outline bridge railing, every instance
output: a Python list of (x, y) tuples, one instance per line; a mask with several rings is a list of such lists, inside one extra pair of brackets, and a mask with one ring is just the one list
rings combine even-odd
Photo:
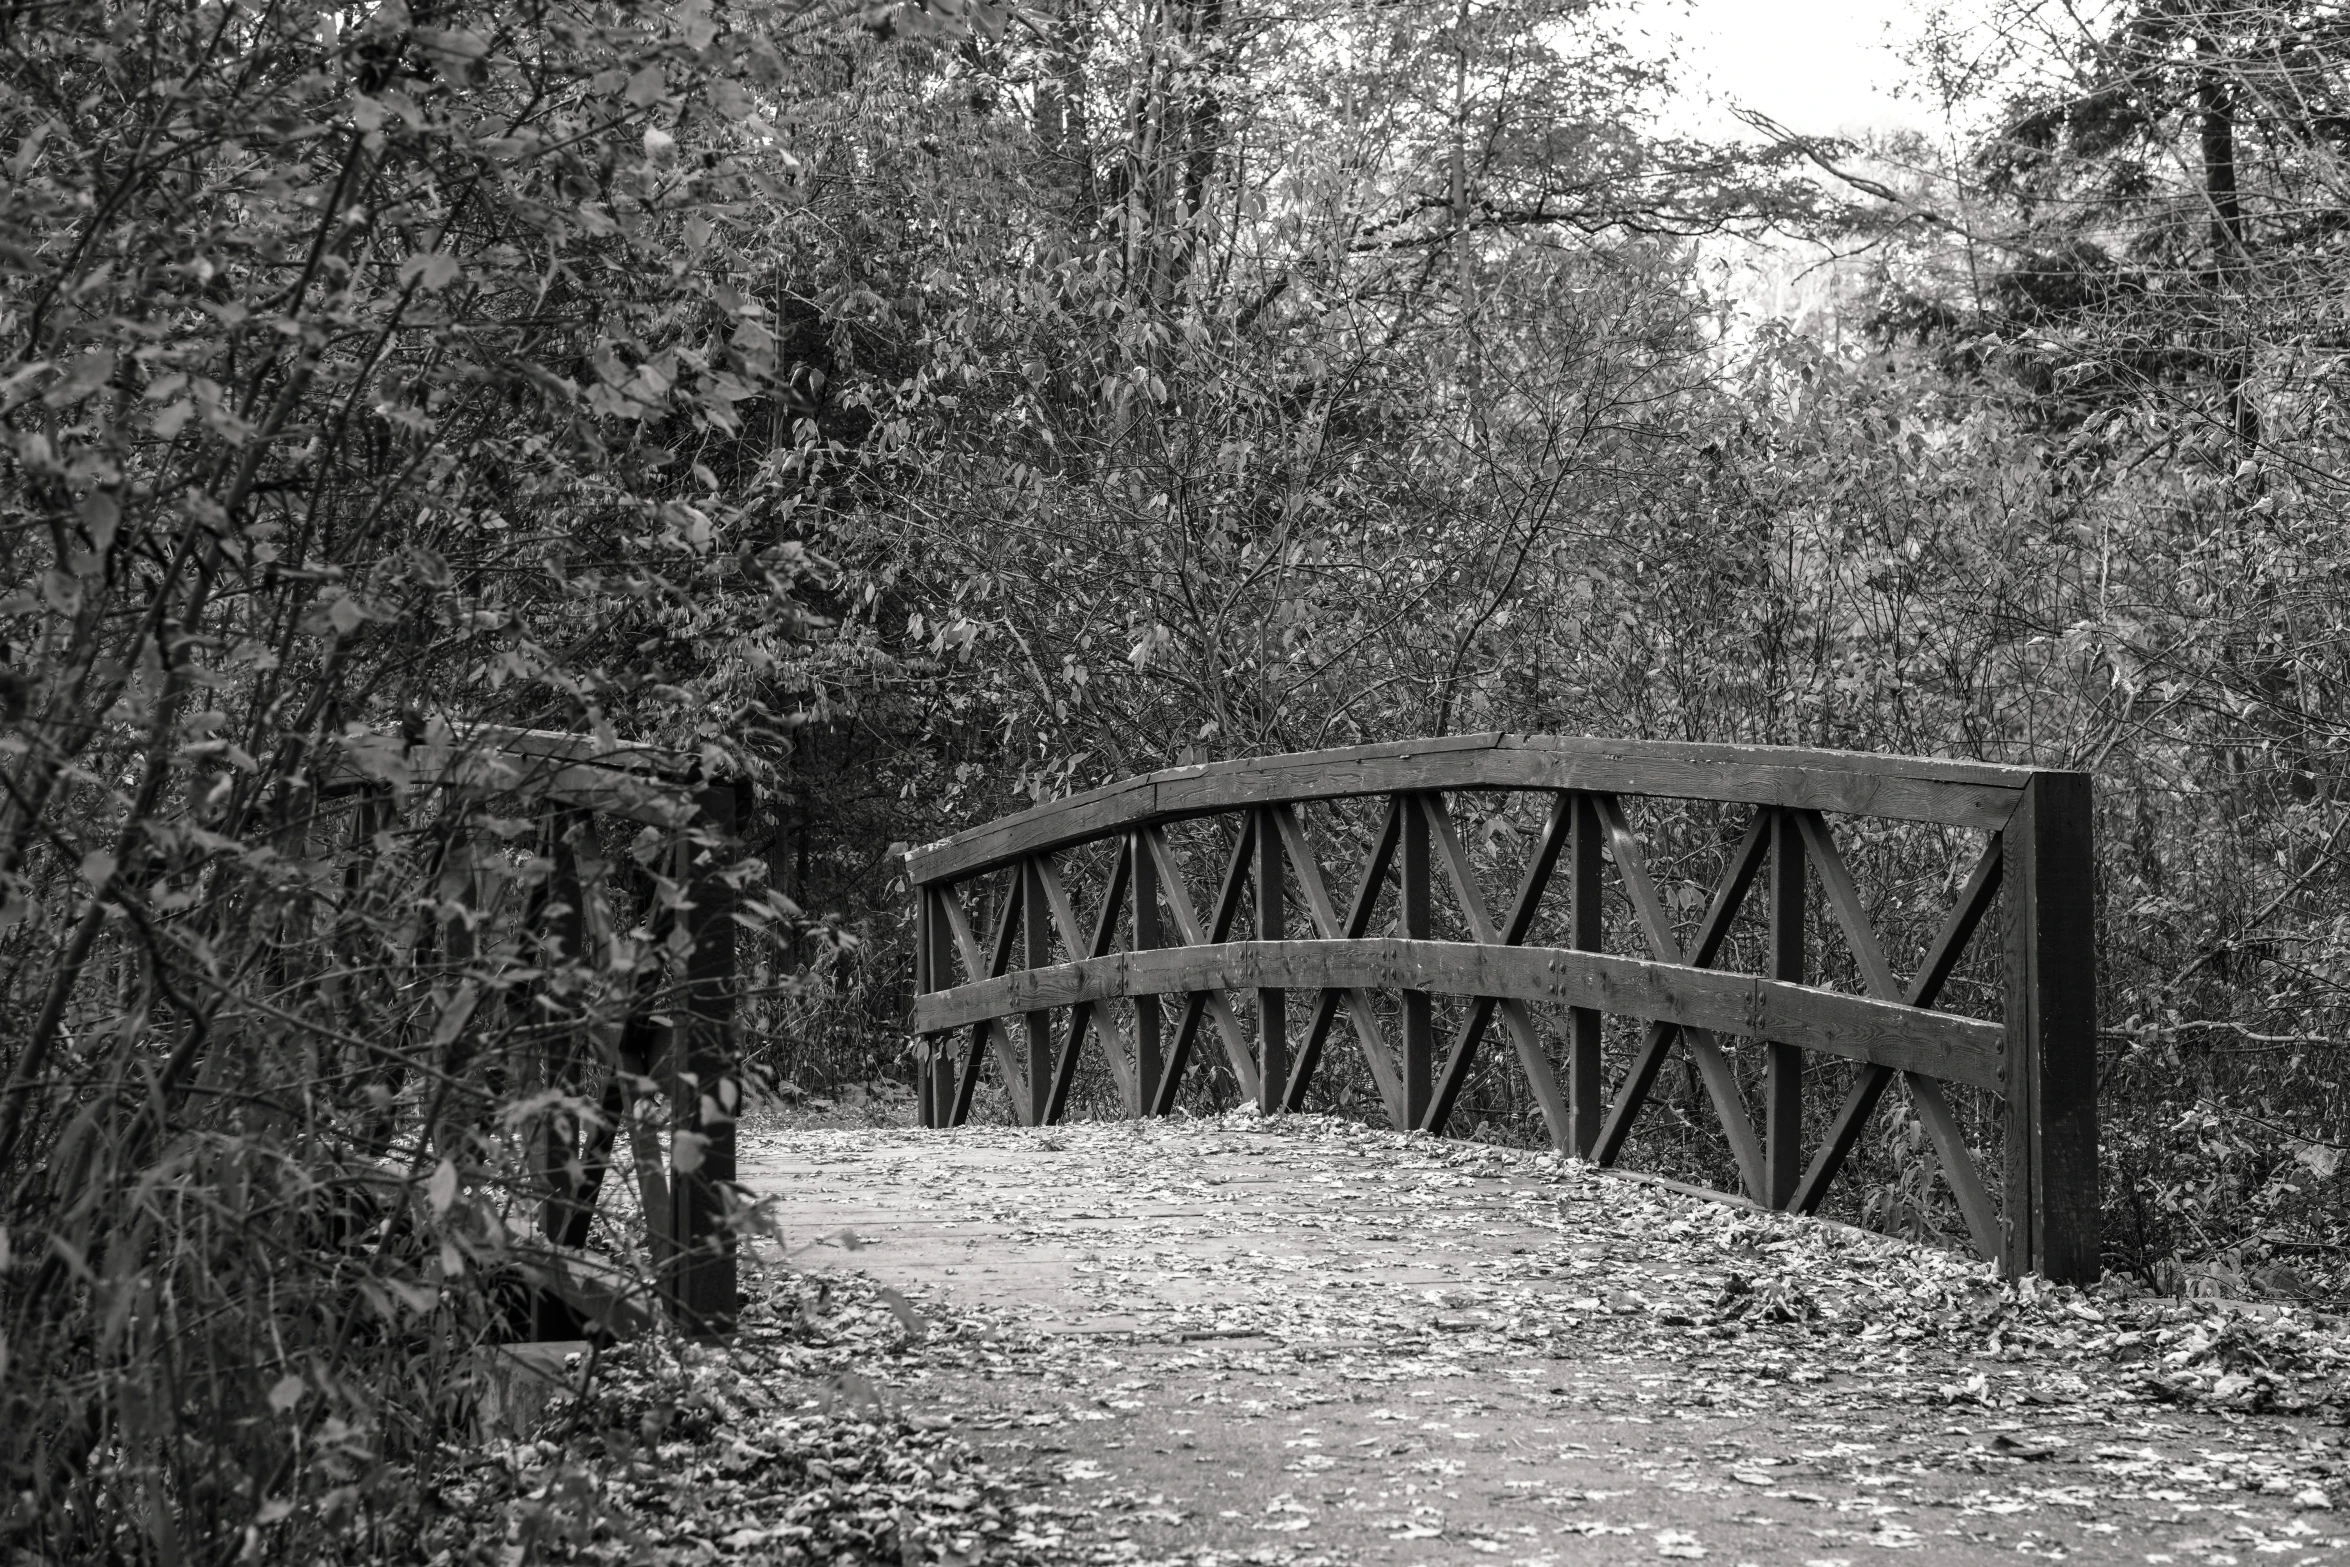
[[(1441, 1133), (1497, 1024), (1558, 1149), (1613, 1165), (1674, 1050), (1685, 1052), (1712, 1105), (1747, 1198), (1770, 1207), (1815, 1212), (1897, 1076), (1977, 1248), (2012, 1272), (2087, 1281), (2099, 1267), (2090, 780), (2081, 773), (1803, 749), (1486, 735), (1295, 754), (1163, 771), (1064, 799), (909, 852), (918, 942), (911, 1028), (919, 1039), (924, 1124), (961, 1125), (992, 1058), (1023, 1124), (1059, 1120), (1090, 1042), (1134, 1115), (1171, 1111), (1204, 1033), (1212, 1032), (1235, 1081), (1269, 1113), (1301, 1108), (1342, 1016), (1395, 1126)], [(1889, 964), (1830, 817), (1933, 824), (1984, 835), (1907, 980)], [(1750, 807), (1692, 933), (1683, 940), (1625, 806), (1631, 796)], [(1533, 790), (1547, 806), (1507, 909), (1489, 909), (1447, 795)], [(1367, 798), (1381, 812), (1366, 864), (1343, 901), (1334, 897), (1302, 806)], [(1997, 1020), (1937, 1009), (1946, 985), (1995, 909)], [(1170, 826), (1220, 817), (1227, 860), (1212, 902), (1200, 909)], [(1817, 1052), (1857, 1063), (1848, 1091), (1805, 1154), (1806, 1057)], [(1999, 1169), (1987, 1184), (1945, 1084), (1995, 1096)], [(1605, 1080), (1601, 1027), (1609, 1015), (1639, 1021), (1638, 1043), (1612, 1088)], [(1742, 910), (1760, 901), (1758, 973), (1719, 968)], [(1759, 1128), (1722, 1035), (1761, 1046)], [(1823, 984), (1813, 961), (1814, 929), (1840, 931), (1847, 990)], [(1609, 889), (1630, 912), (1638, 956), (1606, 952)], [(1062, 866), (1095, 861), (1092, 919), (1083, 921)], [(983, 939), (964, 892), (978, 889), (995, 917)], [(1439, 1038), (1439, 996), (1455, 1016)], [(1528, 944), (1544, 922), (1558, 943)]]
[[(589, 930), (592, 903), (623, 930), (634, 923), (632, 904), (645, 901), (654, 940), (683, 954), (673, 972), (655, 965), (638, 976), (639, 993), (612, 1037), (600, 1047), (564, 1020), (578, 1005), (542, 987), (543, 1048), (526, 1069), (543, 1087), (599, 1103), (589, 1127), (561, 1107), (540, 1109), (526, 1127), (540, 1181), (538, 1230), (560, 1259), (585, 1249), (603, 1186), (616, 1163), (632, 1168), (654, 1283), (674, 1321), (700, 1335), (731, 1333), (739, 1309), (738, 1264), (730, 1207), (737, 1203), (734, 1106), (739, 1102), (740, 1066), (735, 1032), (737, 887), (727, 871), (739, 824), (751, 801), (742, 782), (706, 777), (699, 757), (662, 747), (601, 741), (590, 735), (478, 723), (455, 728), (434, 722), (417, 736), (388, 731), (345, 735), (321, 793), (351, 805), (352, 860), (370, 862), (411, 795), (456, 790), (538, 817), (533, 845), (553, 866), (547, 888), (518, 919), (553, 966), (600, 959)], [(644, 870), (665, 877), (679, 890), (675, 901), (639, 897), (590, 877), (599, 816), (652, 829), (665, 839)], [(575, 1310), (548, 1290), (537, 1290), (531, 1301), (533, 1337), (570, 1340), (583, 1330)], [(455, 969), (496, 945), (464, 914), (449, 921), (437, 944)], [(668, 1102), (669, 1148), (662, 1149), (659, 1123), (637, 1111), (638, 1086), (649, 1086)], [(496, 905), (465, 877), (462, 905), (477, 914)], [(658, 1007), (647, 983), (666, 977), (673, 1005)]]

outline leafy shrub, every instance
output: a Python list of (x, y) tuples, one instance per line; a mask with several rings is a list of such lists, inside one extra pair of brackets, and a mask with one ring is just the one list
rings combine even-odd
[(719, 839), (550, 810), (547, 764), (499, 778), (479, 770), (485, 723), (658, 745), (676, 770), (747, 777), (825, 681), (810, 598), (828, 578), (790, 523), (786, 481), (717, 486), (716, 466), (751, 474), (785, 415), (775, 334), (739, 244), (744, 201), (791, 207), (791, 167), (771, 123), (790, 47), (754, 13), (493, 0), (413, 12), (395, 0), (373, 11), (240, 5), (15, 8), (0, 59), (0, 425), (0, 785), (0, 1471), (9, 1559), (184, 1559), (378, 1549), (468, 1402), (472, 1347), (511, 1334), (547, 1269), (583, 1267), (593, 1237), (624, 1284), (648, 1263), (626, 1214), (554, 1251), (532, 1215), (558, 1177), (577, 1185), (616, 1137), (639, 1173), (660, 1087), (628, 1049), (673, 1001), (688, 949), (689, 877), (726, 869), (754, 926), (789, 913)]

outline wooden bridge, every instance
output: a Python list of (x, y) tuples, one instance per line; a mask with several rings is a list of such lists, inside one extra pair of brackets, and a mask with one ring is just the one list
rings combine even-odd
[[(1978, 1250), (2010, 1271), (2079, 1282), (2095, 1278), (2099, 1255), (2090, 786), (2086, 774), (1816, 750), (1488, 735), (1303, 753), (1164, 771), (1041, 806), (908, 854), (917, 930), (915, 1005), (925, 1125), (961, 1125), (991, 1059), (1023, 1124), (1059, 1120), (1091, 1046), (1130, 1115), (1169, 1113), (1211, 1027), (1232, 1080), (1268, 1114), (1304, 1108), (1343, 1015), (1392, 1124), (1442, 1134), (1499, 1030), (1555, 1146), (1605, 1166), (1618, 1162), (1672, 1052), (1685, 1051), (1712, 1105), (1746, 1198), (1773, 1208), (1815, 1212), (1898, 1075)], [(1956, 888), (1905, 982), (1889, 961), (1838, 835), (1882, 845), (1887, 861), (1960, 847), (1963, 859), (1902, 883)], [(1631, 812), (1639, 801), (1695, 803), (1642, 808), (1703, 848), (1710, 809), (1721, 868), (1711, 887), (1659, 887)], [(1464, 801), (1481, 808), (1495, 848), (1511, 840), (1511, 804), (1532, 794), (1541, 812), (1498, 918), (1455, 814)], [(1360, 817), (1368, 853), (1343, 902), (1333, 897), (1305, 807), (1341, 830)], [(1847, 1091), (1805, 1146), (1807, 1057), (1855, 1062)], [(1972, 1011), (1943, 1003), (1995, 907), (1997, 952), (1977, 955)], [(1179, 837), (1220, 852), (1224, 869), (1201, 907)], [(1998, 1175), (1986, 1184), (1949, 1084), (1971, 1094)], [(1761, 1050), (1759, 1130), (1724, 1035)], [(1612, 1089), (1603, 1042), (1608, 1018), (1632, 1020), (1638, 1031)], [(1760, 897), (1759, 933), (1732, 940), (1742, 909)], [(1880, 899), (1880, 912), (1911, 919), (1921, 898)], [(1758, 972), (1721, 966), (1742, 945)], [(966, 895), (993, 921), (983, 940)], [(1608, 920), (1610, 888), (1631, 919)]]
[[(514, 1064), (541, 1104), (525, 1126), (537, 1182), (538, 1236), (515, 1253), (531, 1319), (515, 1336), (559, 1341), (614, 1327), (596, 1316), (632, 1288), (624, 1270), (585, 1267), (583, 1258), (601, 1192), (616, 1163), (633, 1173), (656, 1297), (679, 1327), (703, 1337), (730, 1333), (739, 1309), (735, 1116), (741, 1097), (736, 1023), (738, 883), (727, 872), (750, 796), (742, 781), (709, 776), (701, 758), (667, 748), (495, 724), (433, 725), (420, 732), (347, 735), (321, 794), (348, 805), (355, 875), (412, 796), (447, 792), (477, 804), (500, 800), (526, 813), (536, 827), (527, 847), (547, 857), (553, 871), (522, 908), (502, 907), (468, 876), (453, 888), (472, 914), (450, 919), (438, 940), (446, 976), (469, 987), (476, 957), (496, 947), (500, 925), (523, 932), (542, 971), (602, 955), (592, 927), (624, 930), (642, 917), (657, 948), (675, 949), (676, 962), (644, 967), (619, 1026), (600, 1040), (582, 1022), (576, 1002), (535, 986), (544, 1020)], [(660, 848), (627, 876), (597, 844), (599, 820), (656, 832)], [(561, 1108), (565, 1098), (597, 1103), (592, 1118)], [(653, 883), (666, 880), (677, 895), (661, 898)]]

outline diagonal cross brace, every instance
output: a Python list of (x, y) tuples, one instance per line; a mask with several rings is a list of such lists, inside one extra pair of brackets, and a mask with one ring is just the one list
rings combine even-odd
[[(1569, 1109), (1542, 1045), (1533, 1016), (1524, 1003), (1514, 999), (1474, 998), (1435, 1086), (1421, 1129), (1441, 1135), (1454, 1103), (1470, 1075), (1479, 1046), (1497, 1010), (1511, 1035), (1523, 1070), (1541, 1108), (1555, 1148), (1567, 1148), (1573, 1133)], [(1555, 796), (1543, 838), (1521, 880), (1506, 929), (1494, 926), (1448, 810), (1435, 795), (1419, 795), (1415, 802), (1426, 814), (1438, 852), (1474, 939), (1483, 944), (1516, 946), (1523, 942), (1573, 826), (1568, 796)]]
[(1805, 842), (1807, 854), (1871, 994), (1881, 999), (1899, 999), (1903, 989), (1882, 951), (1853, 878), (1836, 845), (1826, 821), (1817, 810), (1801, 809), (1790, 811)]
[[(1226, 940), (1244, 890), (1255, 825), (1253, 817), (1245, 817), (1219, 894), (1212, 925), (1204, 928), (1192, 905), (1180, 865), (1159, 826), (1145, 827), (1140, 836), (1158, 871), (1161, 893), (1185, 945), (1215, 944)], [(1224, 1043), (1229, 1064), (1245, 1098), (1254, 1100), (1259, 1094), (1258, 1075), (1238, 1017), (1227, 996), (1219, 990), (1189, 994), (1180, 1028), (1159, 1083), (1151, 1086), (1150, 1109), (1155, 1115), (1171, 1113), (1203, 1016), (1213, 1016)]]
[[(1076, 910), (1050, 856), (1038, 857), (1042, 884), (1065, 950), (1073, 957), (1097, 958), (1107, 954), (1114, 940), (1121, 906), (1131, 874), (1130, 845), (1121, 842), (1090, 940), (1081, 944)], [(1067, 1035), (1055, 1063), (1046, 1103), (1045, 1124), (1057, 1124), (1062, 1117), (1080, 1053), (1097, 1009), (1102, 1012), (1104, 1054), (1126, 1100), (1132, 1101), (1132, 1072), (1111, 1032), (1106, 1008), (1095, 1002), (1079, 1002), (1072, 1007)]]
[[(1682, 955), (1621, 809), (1611, 796), (1591, 797), (1610, 842), (1621, 878), (1652, 948), (1661, 960), (1709, 968), (1766, 859), (1769, 843), (1768, 812), (1756, 811), (1719, 884), (1689, 953)], [(1591, 1157), (1600, 1165), (1614, 1163), (1677, 1037), (1687, 1039), (1750, 1194), (1764, 1192), (1761, 1149), (1725, 1057), (1709, 1032), (1668, 1023), (1653, 1024), (1610, 1109)]]
[[(1290, 804), (1275, 806), (1273, 816), (1318, 934), (1325, 940), (1359, 939), (1367, 929), (1400, 835), (1400, 812), (1392, 800), (1344, 922), (1340, 920), (1329, 896), (1318, 856)], [(1369, 990), (1324, 991), (1305, 1044), (1294, 1061), (1283, 1098), (1284, 1109), (1299, 1110), (1341, 1003), (1347, 1008), (1361, 1050), (1392, 1121), (1400, 1117), (1404, 1088), (1389, 1057), (1391, 1048)]]
[[(1852, 881), (1823, 818), (1816, 812), (1802, 812), (1797, 816), (1832, 906), (1876, 997), (1931, 1008), (1996, 896), (2002, 880), (2003, 839), (1995, 833), (1974, 867), (1906, 993), (1883, 958)], [(1982, 1183), (1958, 1122), (1936, 1080), (1914, 1073), (1904, 1073), (1912, 1100), (1979, 1253), (1994, 1260), (2000, 1255), (2001, 1234), (1992, 1200)], [(1891, 1069), (1872, 1063), (1862, 1069), (1791, 1202), (1793, 1212), (1815, 1213), (1893, 1077)]]
[[(967, 974), (979, 978), (999, 978), (1009, 967), (1013, 944), (1012, 937), (1022, 911), (1021, 876), (1014, 872), (989, 954), (984, 958), (959, 896), (951, 889), (942, 890), (939, 901)], [(975, 1025), (962, 1068), (957, 1074), (947, 1126), (960, 1126), (967, 1120), (984, 1052), (993, 1052), (1017, 1103), (1023, 1076), (1017, 1070), (1008, 1026), (999, 1018)]]

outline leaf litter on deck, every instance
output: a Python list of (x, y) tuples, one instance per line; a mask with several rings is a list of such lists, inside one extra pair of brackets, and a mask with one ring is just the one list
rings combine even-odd
[[(1145, 1332), (1207, 1365), (1332, 1376), (1366, 1389), (1466, 1375), (1476, 1366), (1546, 1364), (1549, 1407), (1644, 1423), (1707, 1412), (1773, 1414), (1776, 1451), (1720, 1442), (1701, 1460), (1638, 1465), (1667, 1491), (1791, 1500), (1817, 1513), (1821, 1548), (1917, 1546), (1918, 1480), (1963, 1474), (1969, 1488), (1936, 1500), (1961, 1527), (2042, 1515), (2080, 1521), (2102, 1504), (2150, 1504), (2211, 1523), (2210, 1559), (2343, 1546), (2327, 1514), (2343, 1471), (2337, 1448), (2261, 1423), (2187, 1455), (2157, 1451), (2169, 1409), (2340, 1416), (2346, 1361), (2338, 1326), (2303, 1310), (2116, 1298), (2028, 1281), (2010, 1286), (1970, 1258), (1604, 1175), (1574, 1161), (1300, 1116), (1265, 1122), (1245, 1113), (1222, 1119), (1012, 1129), (800, 1131), (784, 1134), (795, 1156), (923, 1182), (938, 1140), (1072, 1159), (1066, 1210), (988, 1209), (995, 1240), (1081, 1242), (1074, 1288), (1116, 1311), (1140, 1279), (1192, 1281), (1192, 1298), (1165, 1302)], [(1115, 1488), (1097, 1458), (1070, 1455), (1023, 1479), (981, 1460), (964, 1437), (1015, 1424), (999, 1411), (960, 1427), (911, 1411), (924, 1373), (980, 1365), (1022, 1367), (1033, 1384), (1084, 1398), (1017, 1422), (1043, 1429), (1130, 1416), (1151, 1394), (1100, 1342), (1044, 1333), (1022, 1314), (836, 1276), (772, 1269), (732, 1350), (626, 1346), (607, 1355), (585, 1409), (557, 1402), (543, 1438), (487, 1452), (479, 1504), (560, 1559), (661, 1562), (1317, 1562), (1314, 1504), (1283, 1490), (1234, 1523), (1268, 1538), (1252, 1549), (1150, 1556), (1118, 1527), (1192, 1518), (1184, 1498)], [(1413, 1408), (1387, 1414), (1413, 1435), (1365, 1456), (1390, 1463), (1398, 1482), (1368, 1502), (1389, 1541), (1453, 1541), (1500, 1560), (1551, 1561), (1542, 1545), (1447, 1523), (1439, 1485), (1461, 1468), (1432, 1445), (1448, 1429)], [(1450, 1275), (1407, 1300), (1359, 1289), (1315, 1259), (1259, 1252), (1245, 1269), (1184, 1250), (1199, 1210), (1235, 1245), (1274, 1227), (1403, 1244)], [(1625, 1490), (1546, 1493), (1556, 1535), (1646, 1537), (1640, 1554), (1701, 1559), (1707, 1545), (1672, 1516), (1633, 1517)], [(1322, 1202), (1250, 1219), (1226, 1171), (1199, 1163), (1236, 1154)], [(1877, 1441), (1888, 1409), (1939, 1422), (1950, 1451), (1888, 1455)], [(596, 1492), (602, 1536), (567, 1538), (557, 1517), (565, 1486)], [(1309, 1482), (1342, 1461), (1307, 1442), (1285, 1467)], [(1263, 1414), (1256, 1403), (1193, 1416), (1201, 1425)]]

